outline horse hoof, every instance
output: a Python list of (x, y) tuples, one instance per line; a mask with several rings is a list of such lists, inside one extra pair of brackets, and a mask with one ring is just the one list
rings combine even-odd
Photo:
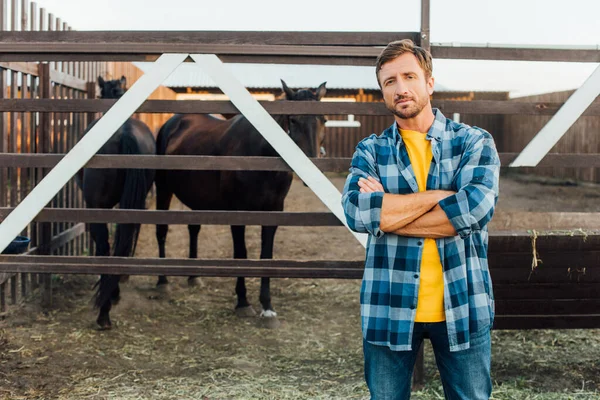
[(196, 277), (191, 277), (189, 278), (188, 279), (188, 286), (190, 287), (194, 287), (199, 286), (200, 282), (198, 278)]
[(112, 325), (110, 321), (111, 320), (105, 321), (97, 320), (97, 324), (98, 326), (97, 330), (100, 331), (112, 330)]
[[(276, 313), (270, 310), (266, 310), (268, 311), (264, 311), (261, 313), (261, 317), (259, 320), (259, 325), (264, 328), (269, 329), (276, 329), (280, 327), (281, 323), (277, 317), (276, 318)], [(269, 315), (269, 314), (275, 314), (270, 316)]]
[(156, 289), (159, 293), (168, 293), (170, 290), (170, 286), (167, 284), (157, 284)]
[(245, 307), (240, 307), (235, 309), (235, 312), (238, 317), (243, 318), (253, 317), (256, 316), (256, 311), (254, 310), (252, 306), (247, 306)]

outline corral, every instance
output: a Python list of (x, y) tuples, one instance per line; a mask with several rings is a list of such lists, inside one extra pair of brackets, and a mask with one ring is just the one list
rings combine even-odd
[[(284, 212), (183, 212), (83, 210), (82, 199), (73, 181), (60, 190), (51, 207), (42, 211), (24, 233), (33, 238), (33, 247), (26, 256), (1, 256), (3, 310), (8, 292), (12, 306), (4, 316), (3, 347), (4, 396), (31, 398), (83, 396), (180, 398), (184, 397), (235, 398), (245, 395), (251, 398), (360, 398), (366, 394), (362, 382), (356, 281), (316, 280), (320, 278), (361, 278), (361, 246), (307, 189), (296, 181)], [(62, 28), (65, 32), (3, 32), (0, 49), (2, 95), (9, 97), (0, 101), (2, 140), (2, 179), (0, 186), (4, 218), (75, 144), (95, 112), (106, 112), (114, 101), (82, 99), (95, 97), (94, 80), (116, 61), (152, 60), (164, 53), (215, 53), (224, 61), (369, 65), (383, 44), (406, 36), (428, 47), (428, 1), (424, 1), (422, 32), (401, 33), (285, 33), (274, 37), (266, 33), (204, 32), (177, 33), (99, 32), (75, 32), (23, 2), (31, 16), (13, 14), (14, 21), (30, 22), (34, 31), (38, 21)], [(514, 196), (521, 206), (500, 205), (492, 236), (490, 264), (497, 297), (497, 329), (572, 328), (596, 328), (600, 327), (598, 277), (598, 187), (568, 188), (527, 183), (537, 191)], [(118, 328), (102, 336), (92, 329), (87, 298), (93, 279), (70, 277), (73, 273), (96, 274), (102, 272), (142, 275), (267, 276), (284, 278), (274, 289), (284, 325), (276, 332), (267, 334), (253, 320), (240, 322), (231, 314), (233, 285), (226, 278), (203, 278), (203, 284), (192, 290), (177, 285), (170, 293), (156, 292), (148, 280), (134, 278), (126, 287), (118, 313)], [(181, 235), (171, 234), (167, 261), (156, 260), (150, 225), (145, 225), (136, 259), (94, 259), (85, 232), (85, 222), (135, 222), (148, 224), (281, 225), (275, 261), (256, 260), (256, 242), (249, 242), (250, 260), (242, 263), (230, 259), (230, 244), (216, 239), (226, 235), (222, 228), (202, 233), (199, 260), (183, 260), (185, 244), (175, 251), (173, 242), (187, 242)], [(597, 339), (581, 331), (574, 334), (540, 331), (541, 342), (531, 346), (560, 347), (570, 340), (586, 344), (589, 363), (573, 367), (574, 375), (565, 374), (566, 368), (549, 368), (546, 377), (529, 378), (533, 368), (524, 370), (522, 378), (536, 380), (530, 387), (581, 388), (592, 398), (598, 391)], [(132, 168), (289, 170), (281, 159), (260, 159), (96, 156), (87, 166)], [(586, 61), (599, 62), (598, 50), (458, 48), (431, 46), (433, 57)], [(442, 100), (437, 105), (446, 113), (552, 115), (562, 103)], [(237, 109), (227, 101), (147, 101), (136, 110), (142, 113), (237, 113)], [(361, 115), (387, 115), (380, 103), (326, 103), (294, 106), (294, 114)], [(599, 168), (600, 154), (548, 154), (539, 167)], [(346, 157), (313, 160), (339, 190), (349, 161)], [(506, 356), (515, 338), (527, 344), (533, 342), (536, 334), (498, 332), (495, 341), (507, 340), (508, 351), (499, 354), (498, 371), (514, 370)], [(540, 205), (551, 196), (555, 199), (577, 198), (579, 206), (568, 209)], [(289, 103), (262, 103), (273, 115), (290, 113)], [(42, 296), (47, 313), (38, 315), (36, 303), (19, 300)], [(58, 372), (46, 381), (34, 378), (55, 365)], [(518, 158), (516, 153), (501, 153), (503, 166)], [(585, 116), (599, 117), (598, 103), (588, 107)], [(522, 183), (506, 177), (507, 187), (518, 191)], [(557, 362), (543, 357), (523, 362), (531, 364)], [(527, 383), (509, 378), (509, 391)], [(438, 388), (426, 386), (423, 396), (433, 395)], [(534, 268), (531, 261), (544, 261)]]

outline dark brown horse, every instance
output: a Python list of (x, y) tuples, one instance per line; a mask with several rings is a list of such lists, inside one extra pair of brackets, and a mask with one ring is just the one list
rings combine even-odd
[[(292, 184), (292, 172), (262, 171), (179, 171), (156, 170), (157, 210), (168, 210), (173, 194), (188, 207), (194, 210), (226, 210), (283, 211), (284, 200)], [(175, 115), (164, 124), (157, 137), (157, 155), (198, 155), (221, 156), (278, 156), (278, 154), (244, 116), (240, 115), (228, 120), (222, 120), (206, 115)], [(274, 118), (308, 157), (314, 157), (318, 155), (324, 139), (324, 117), (313, 115), (298, 116), (282, 115)], [(294, 91), (282, 81), (286, 101), (318, 101), (326, 94), (325, 82), (314, 91), (306, 89)], [(262, 226), (260, 259), (272, 259), (274, 237), (278, 226)], [(233, 257), (237, 259), (248, 258), (245, 243), (245, 226), (231, 226), (233, 241)], [(244, 277), (237, 280), (236, 291), (238, 299), (235, 312), (242, 316), (256, 315), (247, 299)], [(261, 315), (275, 318), (270, 296), (270, 278), (262, 278), (259, 299), (263, 309)], [(200, 225), (189, 225), (189, 258), (197, 258), (197, 241)], [(165, 257), (165, 246), (168, 225), (157, 225), (156, 232), (160, 257)], [(161, 275), (157, 285), (167, 284), (167, 278)], [(189, 277), (190, 284), (194, 284), (194, 277)]]
[[(147, 194), (153, 184), (155, 171), (147, 169), (83, 169), (78, 175), (78, 180), (82, 189), (87, 208), (99, 208), (110, 209), (119, 204), (120, 209), (144, 209)], [(156, 151), (155, 139), (150, 129), (141, 121), (129, 118), (102, 147), (96, 154), (140, 154), (153, 155)], [(119, 275), (101, 275), (95, 297), (95, 304), (100, 310), (97, 322), (101, 329), (109, 329), (111, 325), (109, 314), (112, 304), (119, 300)], [(134, 255), (140, 224), (117, 224), (112, 251), (112, 256), (127, 257)], [(107, 223), (91, 223), (90, 232), (96, 248), (95, 256), (111, 256)], [(97, 80), (101, 90), (101, 98), (120, 98), (126, 90), (126, 81), (124, 76), (119, 80), (104, 81), (100, 76)], [(89, 125), (84, 134), (96, 124), (97, 120)]]

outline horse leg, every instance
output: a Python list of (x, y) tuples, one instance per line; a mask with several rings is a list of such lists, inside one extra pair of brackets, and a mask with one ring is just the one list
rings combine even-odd
[[(236, 284), (236, 293), (238, 300), (235, 310), (237, 315), (240, 317), (248, 317), (256, 315), (256, 313), (248, 301), (244, 277), (238, 277)], [(234, 248), (234, 259), (247, 259), (247, 252), (245, 244), (245, 226), (231, 226), (231, 230)]]
[[(261, 313), (261, 317), (265, 317), (266, 327), (275, 328), (279, 326), (279, 322), (276, 318), (277, 314), (273, 309), (271, 302), (270, 289), (270, 278), (264, 276), (261, 280), (260, 294), (259, 299), (263, 310)], [(260, 259), (273, 259), (273, 249), (274, 239), (277, 228), (277, 226), (263, 226), (261, 232), (261, 252)]]
[[(157, 179), (157, 191), (156, 210), (169, 210), (170, 204), (173, 194), (171, 191), (166, 190), (163, 186), (158, 184), (158, 176)], [(159, 258), (166, 258), (165, 247), (168, 230), (168, 225), (156, 225), (156, 237), (159, 249)], [(164, 285), (168, 283), (167, 277), (161, 274), (158, 279), (157, 286)]]
[[(198, 236), (201, 226), (199, 225), (188, 225), (189, 239), (189, 258), (197, 258), (198, 242)], [(196, 276), (188, 276), (188, 286), (195, 286), (198, 284), (198, 280)]]
[[(98, 284), (98, 290), (96, 294), (96, 305), (99, 309), (99, 314), (96, 321), (100, 329), (110, 329), (112, 325), (110, 319), (109, 312), (111, 308), (110, 294), (104, 293), (102, 292), (105, 287), (102, 282), (106, 280), (106, 275), (102, 275)], [(96, 248), (95, 253), (96, 256), (110, 256), (110, 250), (108, 229), (106, 224), (95, 223), (90, 225), (90, 233)]]

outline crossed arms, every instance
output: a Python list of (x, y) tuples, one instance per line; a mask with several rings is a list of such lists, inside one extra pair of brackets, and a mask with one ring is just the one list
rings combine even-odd
[[(468, 237), (472, 232), (484, 229), (492, 217), (497, 200), (500, 164), (498, 155), (491, 134), (484, 132), (471, 136), (462, 149), (461, 160), (450, 185), (452, 190), (432, 190), (423, 192), (401, 195), (385, 193), (380, 181), (379, 171), (385, 172), (396, 165), (378, 165), (375, 159), (377, 152), (371, 138), (359, 143), (353, 158), (351, 167), (342, 198), (342, 204), (348, 225), (354, 231), (380, 237), (387, 233), (405, 236), (432, 238), (439, 238), (459, 235), (462, 239)], [(385, 154), (381, 159), (387, 159)]]
[[(456, 193), (454, 191), (432, 190), (423, 192), (404, 195), (384, 194), (382, 204), (380, 218), (380, 230), (386, 233), (392, 233), (396, 235), (429, 238), (438, 238), (456, 236), (457, 232), (445, 213), (437, 203), (441, 200)], [(385, 192), (383, 186), (370, 175), (367, 179), (360, 177), (358, 183), (361, 193)]]

